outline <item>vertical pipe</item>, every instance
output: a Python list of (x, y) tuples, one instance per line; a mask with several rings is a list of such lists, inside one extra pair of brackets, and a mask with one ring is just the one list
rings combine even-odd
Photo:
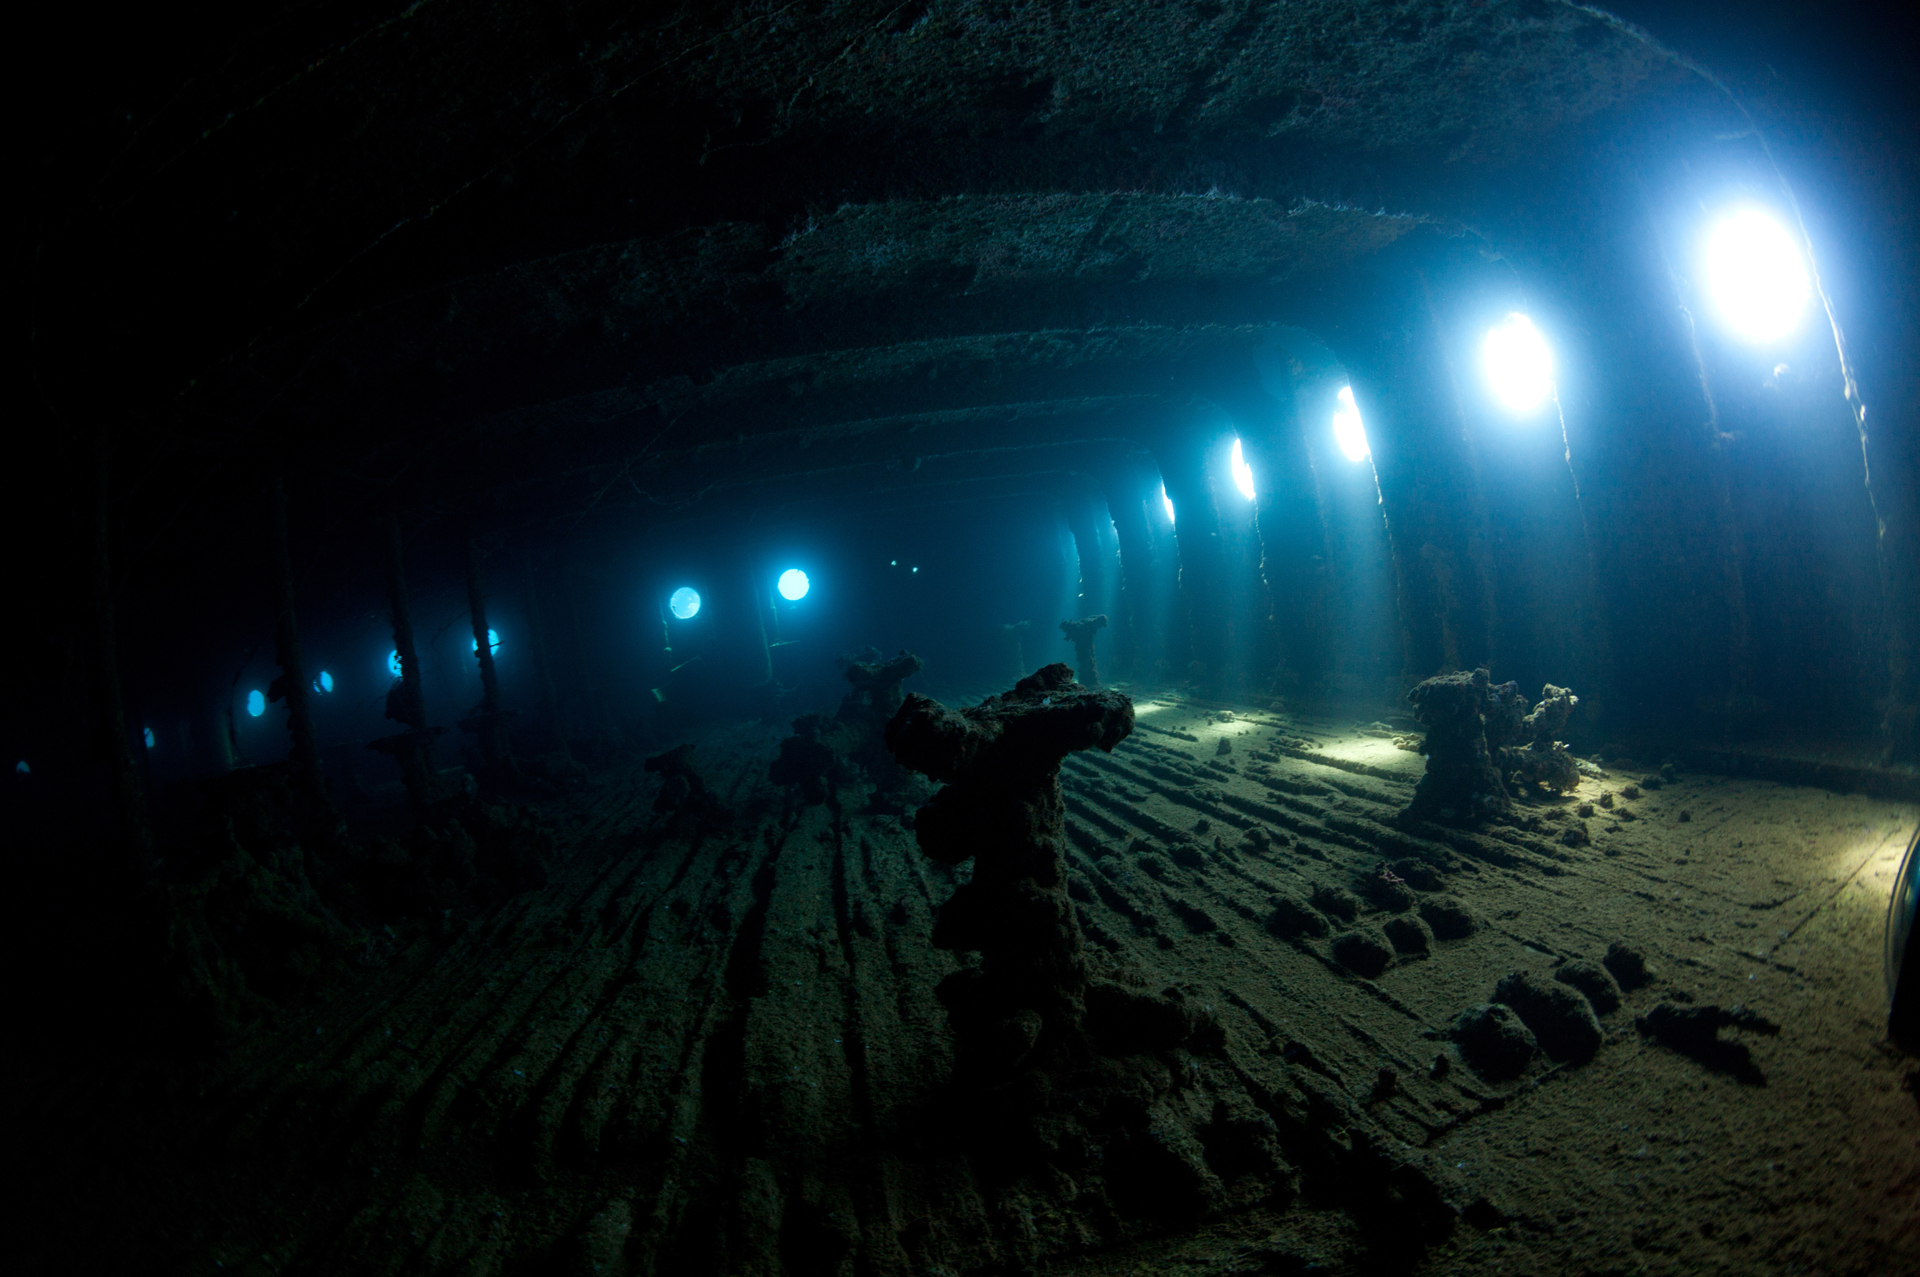
[(275, 642), (277, 660), (281, 670), (277, 688), (286, 703), (295, 784), (308, 808), (306, 815), (316, 829), (328, 827), (329, 805), (312, 721), (307, 680), (298, 639), (289, 540), (287, 503), (282, 472), (276, 472), (270, 485), (271, 549), (276, 611)]

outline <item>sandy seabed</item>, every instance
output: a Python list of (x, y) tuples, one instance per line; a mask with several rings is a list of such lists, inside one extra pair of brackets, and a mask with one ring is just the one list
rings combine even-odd
[[(699, 733), (695, 761), (735, 816), (719, 833), (664, 822), (650, 810), (659, 779), (622, 762), (540, 812), (562, 845), (552, 882), (461, 929), (421, 938), (339, 998), (264, 1026), (193, 1086), (76, 1077), (41, 1104), (70, 1134), (14, 1202), (41, 1223), (28, 1259), (49, 1271), (320, 1273), (1254, 1274), (1291, 1272), (1889, 1274), (1920, 1269), (1920, 1065), (1883, 1044), (1882, 942), (1895, 865), (1919, 814), (1911, 804), (1693, 773), (1642, 791), (1646, 764), (1612, 772), (1480, 832), (1396, 825), (1422, 766), (1385, 728), (1168, 699), (1139, 701), (1136, 733), (1110, 755), (1075, 754), (1064, 767), (1070, 892), (1095, 965), (1178, 994), (1225, 1028), (1225, 1047), (1208, 1063), (1165, 1052), (1163, 1105), (1207, 1103), (1205, 1072), (1227, 1070), (1276, 1107), (1281, 1165), (1237, 1178), (1226, 1165), (1199, 1219), (1130, 1219), (1057, 1167), (1013, 1178), (952, 1147), (942, 1116), (954, 1054), (935, 984), (961, 961), (929, 946), (934, 911), (964, 876), (921, 856), (899, 814), (873, 808), (863, 786), (803, 808), (764, 779), (782, 731), (754, 724)], [(1506, 974), (1599, 959), (1617, 941), (1643, 954), (1652, 977), (1600, 1018), (1605, 1041), (1584, 1064), (1537, 1058), (1517, 1079), (1489, 1083), (1461, 1058), (1448, 1030)], [(1402, 953), (1370, 980), (1335, 960), (1332, 940), (1392, 917), (1367, 901), (1326, 935), (1275, 935), (1275, 903), (1357, 885), (1409, 856), (1434, 870), (1409, 891), (1463, 909), (1473, 933)], [(1422, 1253), (1380, 1243), (1395, 1224), (1390, 1201), (1356, 1208), (1356, 1185), (1317, 1182), (1330, 1150), (1360, 1148), (1412, 1171), (1461, 1217)], [(1715, 1050), (1683, 1054), (1636, 1025), (1658, 1005), (1751, 1010), (1778, 1034), (1724, 1031)]]

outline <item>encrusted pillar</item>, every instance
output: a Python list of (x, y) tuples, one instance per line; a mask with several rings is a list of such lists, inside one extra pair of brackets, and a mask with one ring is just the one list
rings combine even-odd
[(1081, 935), (1065, 886), (1064, 805), (1057, 773), (1066, 754), (1095, 747), (1109, 752), (1131, 733), (1135, 713), (1128, 697), (1077, 685), (1066, 665), (1056, 662), (979, 706), (955, 712), (920, 694), (910, 694), (885, 729), (886, 744), (901, 764), (945, 784), (915, 818), (916, 842), (927, 855), (947, 865), (975, 859), (973, 876), (943, 905), (934, 929), (934, 947), (982, 953), (982, 965), (949, 975), (938, 988), (960, 1042), (962, 1066), (990, 1079), (1029, 1062), (1046, 1066), (1082, 1031), (1088, 982)]
[(1066, 640), (1074, 645), (1076, 660), (1076, 677), (1085, 686), (1096, 689), (1100, 684), (1095, 647), (1095, 636), (1098, 631), (1108, 627), (1108, 616), (1101, 614), (1076, 620), (1061, 621), (1059, 626)]

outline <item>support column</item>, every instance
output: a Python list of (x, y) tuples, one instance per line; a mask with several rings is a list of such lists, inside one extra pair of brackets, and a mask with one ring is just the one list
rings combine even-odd
[(1105, 555), (1095, 520), (1101, 514), (1091, 493), (1075, 489), (1064, 495), (1062, 505), (1068, 527), (1074, 539), (1079, 566), (1079, 589), (1076, 612), (1079, 616), (1104, 611), (1108, 604), (1108, 574), (1106, 570)]
[(410, 613), (409, 597), (404, 574), (403, 547), (397, 511), (389, 503), (386, 554), (387, 585), (392, 632), (401, 673), (386, 697), (385, 716), (405, 728), (401, 733), (369, 743), (368, 748), (392, 755), (401, 769), (410, 804), (417, 816), (424, 817), (431, 803), (431, 742), (434, 734), (427, 725), (421, 676)]
[(1204, 462), (1202, 431), (1194, 430), (1165, 442), (1157, 449), (1169, 496), (1176, 510), (1173, 531), (1179, 555), (1179, 602), (1174, 624), (1184, 623), (1191, 665), (1172, 671), (1176, 681), (1192, 677), (1204, 690), (1218, 694), (1228, 683), (1228, 656), (1232, 648), (1231, 622), (1226, 603), (1226, 564), (1220, 537), (1219, 520)]
[(502, 707), (486, 611), (486, 594), (474, 538), (470, 530), (464, 540), (467, 588), (474, 645), (483, 691), (481, 703), (458, 725), (476, 737), (487, 773), (486, 784), (497, 786), (515, 777), (517, 771), (507, 739), (506, 714)]
[(1273, 679), (1279, 693), (1291, 697), (1323, 688), (1329, 672), (1334, 625), (1329, 598), (1332, 555), (1311, 454), (1302, 435), (1300, 376), (1327, 378), (1326, 368), (1307, 368), (1295, 357), (1266, 370), (1269, 386), (1243, 385), (1227, 389), (1222, 396), (1239, 425), (1245, 456), (1262, 477), (1255, 505), (1255, 531), (1260, 553), (1260, 575), (1267, 592), (1263, 634), (1255, 643), (1257, 684)]
[(89, 598), (94, 642), (93, 671), (96, 746), (108, 774), (116, 856), (129, 868), (134, 881), (152, 881), (152, 843), (143, 793), (128, 745), (118, 660), (111, 559), (111, 445), (103, 434), (93, 445), (93, 517), (92, 578)]
[(537, 587), (537, 579), (531, 555), (523, 551), (521, 557), (525, 596), (525, 610), (536, 663), (536, 670), (545, 714), (554, 749), (565, 754), (568, 731), (564, 722), (548, 649), (545, 623)]
[(281, 672), (269, 688), (268, 700), (284, 699), (288, 712), (287, 728), (291, 741), (291, 761), (295, 787), (307, 809), (305, 816), (317, 830), (330, 830), (333, 823), (313, 727), (309, 697), (310, 689), (298, 641), (289, 540), (287, 505), (283, 476), (276, 472), (270, 487), (272, 569), (274, 577), (276, 613), (275, 646)]
[(1130, 457), (1103, 469), (1100, 480), (1119, 546), (1120, 577), (1114, 634), (1116, 671), (1124, 677), (1142, 678), (1150, 675), (1162, 649), (1156, 609), (1153, 573), (1154, 556), (1145, 505), (1147, 482), (1139, 457)]

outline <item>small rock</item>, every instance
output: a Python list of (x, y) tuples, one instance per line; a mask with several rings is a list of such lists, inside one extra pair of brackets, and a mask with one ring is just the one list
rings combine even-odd
[(1379, 910), (1394, 913), (1403, 913), (1412, 908), (1417, 898), (1410, 886), (1383, 863), (1371, 874), (1362, 879), (1359, 885), (1370, 903)]
[(1540, 1049), (1534, 1035), (1513, 1009), (1498, 1002), (1471, 1007), (1456, 1019), (1451, 1033), (1468, 1065), (1489, 1081), (1505, 1081), (1518, 1077)]
[(1691, 811), (1687, 809), (1682, 809), (1678, 815), (1678, 821), (1682, 823), (1689, 823), (1692, 819)]
[(1614, 976), (1621, 989), (1629, 991), (1641, 987), (1654, 978), (1654, 973), (1648, 966), (1640, 952), (1620, 941), (1615, 941), (1610, 944), (1601, 964)]
[(1590, 834), (1585, 824), (1577, 822), (1562, 832), (1559, 841), (1569, 847), (1575, 847), (1587, 845), (1591, 842)]
[(1542, 980), (1525, 971), (1514, 971), (1497, 982), (1494, 994), (1496, 1001), (1511, 1006), (1533, 1032), (1540, 1046), (1553, 1059), (1581, 1062), (1593, 1058), (1603, 1039), (1603, 1034), (1592, 1006), (1583, 994), (1570, 987)]
[(1444, 1051), (1436, 1054), (1428, 1074), (1429, 1078), (1436, 1081), (1444, 1079), (1451, 1072), (1451, 1063)]
[(1433, 934), (1426, 923), (1416, 916), (1409, 914), (1393, 916), (1382, 924), (1382, 930), (1396, 952), (1406, 955), (1427, 954), (1432, 950)]
[(1306, 905), (1288, 897), (1281, 897), (1276, 902), (1274, 910), (1267, 923), (1269, 932), (1285, 940), (1306, 936), (1326, 936), (1331, 927), (1323, 915)]
[(1642, 795), (1640, 788), (1634, 785), (1626, 785), (1621, 792), (1621, 797), (1628, 799), (1639, 799)]
[(1472, 935), (1479, 929), (1476, 920), (1463, 904), (1453, 897), (1441, 896), (1423, 900), (1419, 907), (1419, 913), (1429, 926), (1434, 937), (1440, 940), (1462, 939)]
[(1582, 802), (1576, 808), (1576, 814), (1583, 818), (1591, 818), (1594, 814), (1594, 804), (1590, 802)]
[(1378, 1069), (1375, 1083), (1369, 1098), (1369, 1102), (1378, 1102), (1389, 1098), (1398, 1091), (1398, 1075), (1393, 1069), (1384, 1066)]
[(1620, 1007), (1622, 990), (1614, 977), (1602, 964), (1586, 959), (1576, 959), (1561, 966), (1554, 974), (1554, 979), (1578, 990), (1585, 996), (1599, 1014), (1607, 1014)]
[(1445, 883), (1439, 869), (1423, 860), (1407, 857), (1392, 862), (1389, 868), (1410, 886), (1419, 891), (1438, 891)]
[(1350, 923), (1357, 915), (1360, 901), (1353, 893), (1343, 888), (1324, 885), (1316, 888), (1309, 898), (1310, 903), (1323, 913)]
[(1647, 791), (1656, 791), (1663, 787), (1665, 781), (1659, 775), (1650, 775), (1642, 777), (1639, 785)]
[(1344, 966), (1362, 977), (1371, 978), (1378, 976), (1393, 963), (1393, 952), (1384, 939), (1370, 930), (1355, 930), (1335, 937), (1331, 945), (1332, 956)]
[(1599, 800), (1599, 807), (1611, 810), (1615, 805), (1612, 793), (1608, 792), (1602, 794)]
[(1219, 741), (1215, 752), (1217, 756), (1223, 756), (1232, 753), (1232, 744), (1230, 740), (1223, 737)]

